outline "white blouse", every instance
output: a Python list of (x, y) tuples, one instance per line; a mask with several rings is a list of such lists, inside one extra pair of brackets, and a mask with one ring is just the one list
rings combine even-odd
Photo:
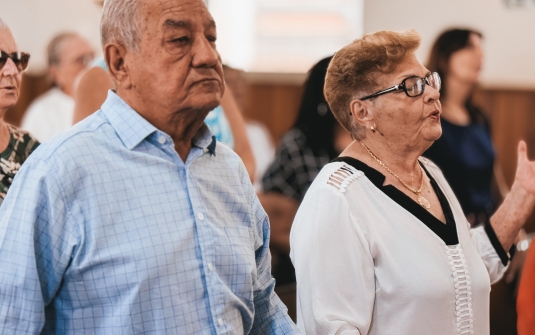
[(447, 220), (445, 225), (410, 198), (391, 185), (383, 186), (385, 178), (383, 174), (355, 159), (344, 158), (340, 161), (326, 165), (312, 184), (299, 208), (291, 230), (291, 257), (296, 271), (297, 285), (297, 325), (305, 334), (405, 334), (409, 335), (472, 334), (480, 335), (489, 334), (489, 304), (490, 284), (501, 278), (508, 260), (507, 254), (500, 245), (490, 225), (471, 229), (453, 192), (437, 166), (425, 158), (419, 160), (430, 178), (441, 203)]

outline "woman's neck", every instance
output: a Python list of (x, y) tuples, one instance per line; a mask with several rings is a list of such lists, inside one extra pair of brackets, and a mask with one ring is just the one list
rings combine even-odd
[(469, 99), (474, 87), (474, 84), (459, 80), (455, 78), (448, 79), (446, 90), (447, 95), (441, 99), (442, 105), (442, 117), (453, 124), (466, 125), (470, 123), (470, 116), (466, 107), (466, 103)]
[[(375, 141), (369, 139), (365, 139), (361, 141), (353, 141), (349, 147), (340, 156), (351, 156), (360, 160), (370, 166), (375, 168), (380, 171), (384, 169), (378, 161), (379, 160), (387, 167), (402, 179), (409, 181), (414, 175), (419, 173), (418, 160), (423, 151), (418, 149), (399, 145), (395, 143), (390, 143)], [(376, 156), (377, 160), (373, 157)]]

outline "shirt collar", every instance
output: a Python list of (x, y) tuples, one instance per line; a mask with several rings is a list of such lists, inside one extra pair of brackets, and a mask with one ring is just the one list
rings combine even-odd
[(101, 108), (102, 111), (126, 147), (130, 150), (134, 148), (148, 136), (158, 130), (134, 110), (121, 98), (116, 93), (109, 89), (107, 98)]
[[(101, 109), (116, 132), (126, 147), (130, 150), (134, 148), (146, 138), (150, 135), (159, 130), (152, 125), (127, 104), (124, 100), (111, 90), (108, 90), (108, 96)], [(195, 136), (192, 141), (193, 145), (207, 151), (212, 155), (215, 155), (216, 143), (216, 139), (207, 125), (204, 123)]]
[(215, 156), (216, 142), (217, 142), (216, 138), (213, 134), (208, 126), (204, 122), (202, 126), (194, 137), (192, 141), (193, 145), (200, 148), (204, 151), (208, 151), (210, 154)]

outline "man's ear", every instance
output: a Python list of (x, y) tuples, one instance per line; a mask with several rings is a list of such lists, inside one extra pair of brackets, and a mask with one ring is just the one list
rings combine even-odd
[(131, 87), (131, 83), (130, 76), (125, 60), (127, 53), (126, 48), (119, 44), (113, 43), (109, 43), (104, 46), (104, 55), (106, 63), (111, 77), (117, 88), (128, 89)]
[(359, 99), (355, 99), (350, 102), (350, 106), (351, 116), (355, 122), (365, 128), (369, 128), (369, 124), (373, 123), (373, 112), (368, 109), (368, 103)]

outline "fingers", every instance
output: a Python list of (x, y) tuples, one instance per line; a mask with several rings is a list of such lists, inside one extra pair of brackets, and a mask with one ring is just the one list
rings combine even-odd
[(518, 160), (519, 164), (521, 161), (526, 161), (528, 160), (527, 155), (527, 146), (524, 140), (521, 140), (518, 145)]

